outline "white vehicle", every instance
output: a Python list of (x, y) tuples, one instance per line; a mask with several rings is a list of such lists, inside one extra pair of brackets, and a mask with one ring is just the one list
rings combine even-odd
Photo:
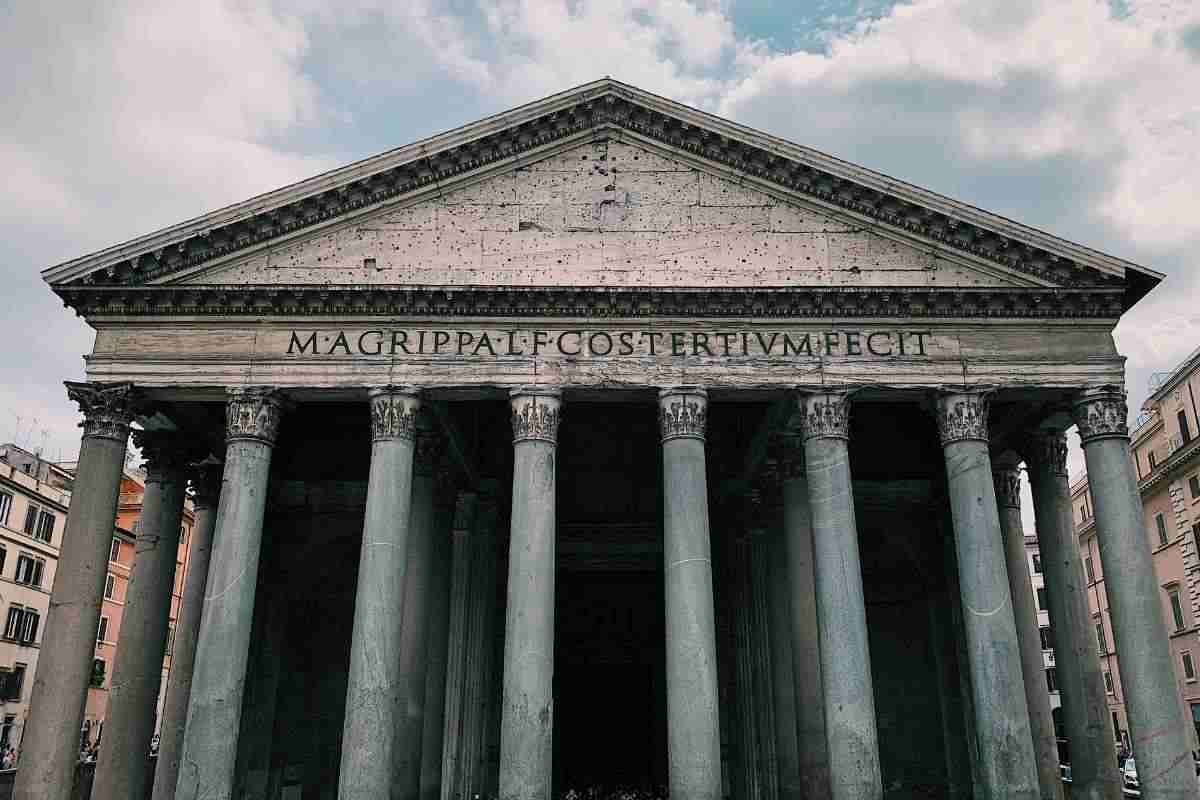
[(1131, 757), (1126, 760), (1122, 770), (1124, 791), (1127, 796), (1135, 796), (1140, 797), (1140, 787), (1136, 765), (1134, 757)]

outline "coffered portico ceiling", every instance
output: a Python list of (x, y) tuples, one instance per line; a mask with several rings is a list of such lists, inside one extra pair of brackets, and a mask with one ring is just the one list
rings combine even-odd
[[(87, 317), (130, 314), (405, 313), (643, 316), (647, 315), (1083, 317), (1114, 320), (1162, 278), (1155, 272), (888, 177), (605, 78), (43, 271), (43, 277), (68, 305)], [(623, 195), (612, 173), (629, 166), (651, 182)], [(698, 198), (683, 225), (661, 208), (680, 206), (689, 191)], [(553, 220), (515, 210), (554, 196)], [(723, 211), (705, 212), (705, 191), (728, 198), (712, 203)], [(633, 218), (658, 206), (653, 220), (636, 225)], [(421, 215), (434, 205), (442, 209), (439, 223)], [(614, 156), (594, 155), (602, 143), (614, 143)], [(504, 217), (496, 224), (480, 217), (495, 213)], [(572, 192), (583, 213), (569, 208)], [(504, 182), (524, 174), (524, 185)]]

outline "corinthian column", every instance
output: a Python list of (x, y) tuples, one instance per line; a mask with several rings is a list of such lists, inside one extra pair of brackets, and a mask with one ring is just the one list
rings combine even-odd
[(555, 563), (556, 543), (555, 487), (556, 483), (556, 442), (562, 395), (555, 389), (520, 388), (511, 392), (511, 414), (514, 448), (511, 529), (504, 655), (499, 790), (503, 800), (548, 800), (551, 791), (552, 767)]
[(703, 389), (692, 387), (664, 388), (658, 397), (664, 471), (664, 558), (665, 578), (669, 796), (699, 800), (716, 800), (722, 796), (716, 646), (705, 450), (707, 395)]
[(392, 797), (402, 800), (414, 800), (419, 796), (423, 745), (426, 685), (429, 663), (435, 536), (442, 535), (437, 499), (439, 492), (438, 472), (444, 450), (442, 437), (428, 413), (424, 411), (418, 418), (410, 519), (411, 532), (407, 549), (407, 575), (405, 583), (399, 651), (397, 741), (394, 765)]
[(1040, 796), (1028, 707), (1012, 699), (1026, 697), (1020, 654), (988, 446), (987, 397), (984, 393), (957, 393), (938, 396), (937, 419), (945, 459), (957, 557), (978, 752), (978, 780), (986, 797), (1024, 798), (1031, 800)]
[(783, 800), (790, 800), (797, 795), (814, 800), (825, 800), (830, 797), (828, 745), (826, 738), (814, 562), (813, 529), (802, 437), (789, 435), (782, 439), (781, 465), (784, 508), (783, 514), (785, 561), (781, 568), (786, 570), (788, 600), (790, 607), (790, 645), (793, 671), (800, 792), (785, 787)]
[(1161, 597), (1143, 521), (1142, 506), (1130, 450), (1125, 393), (1119, 387), (1105, 386), (1079, 393), (1073, 412), (1087, 463), (1088, 476), (1095, 509), (1095, 521), (1116, 647), (1124, 677), (1125, 698), (1143, 800), (1179, 800), (1197, 797), (1198, 791), (1187, 730), (1178, 699), (1175, 674), (1169, 649)]
[(1093, 623), (1087, 599), (1087, 588), (1075, 532), (1066, 462), (1068, 445), (1063, 431), (1047, 430), (1030, 436), (1025, 456), (1030, 478), (1042, 564), (1049, 604), (1050, 621), (1055, 632), (1056, 665), (1065, 726), (1070, 745), (1072, 779), (1071, 800), (1118, 800), (1122, 795), (1120, 775), (1110, 767), (1117, 761)]
[(226, 452), (215, 534), (198, 643), (176, 795), (177, 800), (232, 800), (244, 686), (249, 651), (270, 461), (282, 413), (283, 401), (278, 393), (265, 387), (231, 389), (226, 412)]
[(183, 593), (177, 623), (166, 698), (164, 702), (158, 755), (154, 775), (153, 800), (172, 800), (175, 791), (194, 664), (195, 652), (199, 631), (221, 480), (219, 469), (213, 466), (199, 467), (192, 480), (194, 491), (194, 523), (192, 528)]
[(175, 434), (135, 432), (134, 439), (148, 461), (144, 500), (135, 545), (135, 559), (123, 610), (120, 638), (109, 696), (103, 739), (91, 796), (97, 800), (124, 800), (144, 793), (150, 741), (154, 732), (156, 703), (159, 691), (177, 556), (185, 491), (187, 462), (195, 457)]
[(62, 541), (71, 545), (62, 547), (38, 659), (28, 721), (22, 743), (22, 755), (13, 796), (19, 800), (67, 800), (72, 792), (85, 699), (91, 669), (123, 465), (133, 410), (134, 394), (132, 384), (66, 383), (68, 394), (84, 412), (83, 435), (70, 508)]
[(1062, 800), (1063, 794), (1056, 740), (1048, 690), (1044, 677), (1044, 667), (1035, 599), (1028, 571), (1020, 504), (1020, 481), (1019, 460), (1015, 455), (1006, 454), (993, 461), (993, 475), (1007, 566), (1007, 572), (1020, 653), (1026, 700), (1030, 721), (1042, 800)]
[(420, 403), (418, 390), (406, 386), (372, 390), (369, 397), (372, 440), (372, 450), (364, 524), (359, 563), (339, 779), (339, 800), (367, 800), (390, 795), (395, 742), (402, 612), (407, 572), (415, 425)]
[(865, 606), (848, 449), (850, 404), (846, 393), (803, 394), (799, 400), (812, 526), (816, 598), (825, 725), (831, 793), (834, 800), (877, 800), (883, 795)]

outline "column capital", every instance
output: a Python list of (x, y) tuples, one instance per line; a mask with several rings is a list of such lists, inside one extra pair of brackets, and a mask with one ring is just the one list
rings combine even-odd
[(817, 392), (801, 392), (798, 398), (800, 431), (802, 440), (807, 441), (818, 438), (849, 439), (850, 392), (846, 390)]
[(227, 389), (228, 395), (226, 418), (226, 441), (230, 443), (243, 440), (260, 442), (273, 446), (276, 440), (285, 402), (283, 395), (272, 387), (243, 387)]
[(1025, 461), (1031, 470), (1044, 470), (1057, 477), (1068, 477), (1067, 460), (1068, 447), (1065, 431), (1057, 429), (1040, 429), (1026, 435), (1023, 447)]
[(1074, 398), (1072, 414), (1077, 426), (1081, 444), (1085, 445), (1092, 441), (1105, 438), (1129, 438), (1129, 431), (1127, 422), (1128, 410), (1125, 390), (1114, 384), (1082, 390)]
[(135, 430), (132, 434), (133, 443), (141, 450), (146, 462), (146, 483), (160, 482), (169, 476), (179, 478), (190, 464), (198, 460), (203, 454), (187, 436), (175, 431), (157, 431)]
[(518, 387), (510, 391), (511, 419), (514, 444), (529, 441), (543, 441), (556, 444), (562, 402), (560, 390), (556, 388)]
[(659, 417), (661, 438), (662, 442), (679, 438), (691, 438), (703, 441), (706, 435), (707, 411), (708, 402), (706, 389), (696, 386), (677, 386), (660, 389), (659, 394)]
[(990, 390), (939, 393), (936, 399), (936, 415), (940, 438), (943, 446), (962, 441), (988, 441), (988, 414), (990, 402)]
[(992, 470), (997, 502), (1000, 507), (1015, 508), (1020, 509), (1020, 476), (1019, 461), (1015, 454), (1006, 453), (992, 460)]
[(420, 389), (412, 386), (387, 386), (374, 388), (369, 391), (372, 437), (372, 441), (400, 440), (413, 441), (415, 433), (417, 415), (421, 407)]
[(194, 465), (189, 481), (194, 493), (193, 500), (195, 509), (210, 508), (216, 508), (219, 500), (224, 466), (215, 460)]
[(84, 438), (105, 438), (123, 442), (127, 442), (138, 396), (133, 384), (129, 382), (113, 383), (87, 382), (64, 382), (69, 398), (77, 404), (85, 419), (81, 424)]

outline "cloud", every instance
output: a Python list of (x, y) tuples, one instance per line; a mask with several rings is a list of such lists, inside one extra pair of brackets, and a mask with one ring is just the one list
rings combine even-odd
[[(81, 354), (90, 350), (90, 332), (41, 284), (37, 272), (52, 264), (308, 176), (333, 164), (323, 155), (296, 151), (280, 144), (290, 131), (321, 119), (317, 88), (301, 67), (309, 43), (301, 21), (262, 5), (227, 2), (146, 2), (12, 4), (5, 12), (0, 41), (3, 64), (0, 98), (10, 114), (0, 132), (0, 170), (6, 177), (6, 192), (0, 195), (0, 262), (7, 291), (4, 303), (6, 356), (0, 363), (0, 434), (20, 415), (26, 428), (35, 415), (49, 431), (47, 447), (70, 455), (78, 445), (75, 410), (66, 398), (60, 380), (82, 377)], [(40, 432), (25, 443), (39, 445)]]
[(477, 4), (464, 0), (326, 0), (67, 3), (14, 4), (0, 29), (0, 98), (13, 113), (0, 133), (0, 163), (11, 190), (0, 197), (0, 262), (14, 291), (1, 302), (19, 355), (0, 360), (0, 431), (5, 410), (35, 403), (70, 423), (74, 420), (57, 381), (78, 376), (89, 333), (38, 283), (37, 269), (364, 156), (607, 74), (1167, 272), (1167, 285), (1149, 296), (1117, 328), (1136, 408), (1151, 372), (1170, 368), (1200, 341), (1199, 278), (1189, 266), (1200, 237), (1200, 214), (1194, 189), (1200, 182), (1200, 94), (1185, 89), (1200, 84), (1200, 6), (1186, 0), (1130, 0), (1118, 14), (1105, 0), (912, 0), (827, 0), (799, 16), (790, 4), (741, 0), (503, 0)]

